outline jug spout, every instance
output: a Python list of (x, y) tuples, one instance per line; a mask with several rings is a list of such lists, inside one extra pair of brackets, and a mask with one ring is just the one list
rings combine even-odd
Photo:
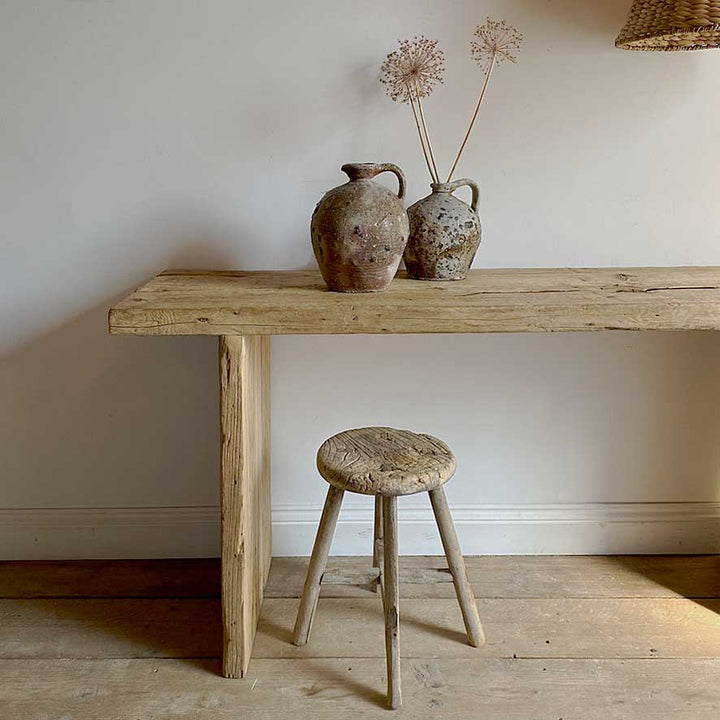
[(381, 172), (381, 164), (377, 163), (352, 163), (344, 164), (340, 169), (352, 180), (371, 179)]
[(341, 170), (349, 177), (351, 182), (361, 180), (370, 180), (379, 174), (386, 172), (391, 172), (395, 174), (398, 180), (399, 185), (398, 192), (398, 197), (402, 200), (405, 195), (405, 178), (400, 168), (394, 164), (390, 163), (351, 163), (342, 165)]

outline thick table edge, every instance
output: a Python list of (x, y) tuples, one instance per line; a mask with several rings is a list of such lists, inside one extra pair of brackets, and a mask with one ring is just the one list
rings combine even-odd
[[(473, 278), (516, 273), (518, 277), (546, 272), (561, 278), (576, 275), (568, 287), (566, 279), (554, 290), (554, 280), (543, 279), (538, 290), (526, 285), (512, 291), (503, 289), (464, 294), (437, 292), (438, 284), (419, 283), (399, 277), (404, 290), (394, 296), (392, 288), (382, 295), (388, 302), (364, 301), (360, 294), (316, 301), (296, 306), (283, 295), (286, 288), (278, 282), (276, 303), (271, 282), (260, 306), (253, 303), (252, 289), (245, 300), (241, 293), (225, 307), (198, 302), (197, 308), (184, 302), (146, 306), (143, 294), (156, 279), (171, 276), (202, 277), (286, 277), (315, 278), (315, 271), (203, 271), (167, 270), (109, 309), (108, 326), (109, 335), (169, 336), (304, 335), (461, 334), (614, 331), (720, 331), (720, 268), (705, 266), (692, 267), (496, 269), (470, 271)], [(422, 302), (415, 301), (415, 288), (421, 285), (435, 288)], [(407, 295), (408, 282), (414, 283), (411, 295)], [(515, 291), (518, 301), (507, 303)], [(529, 302), (531, 297), (552, 299)], [(460, 283), (443, 284), (457, 289)], [(474, 295), (484, 295), (483, 299), (473, 300)], [(601, 276), (611, 270), (611, 278)]]

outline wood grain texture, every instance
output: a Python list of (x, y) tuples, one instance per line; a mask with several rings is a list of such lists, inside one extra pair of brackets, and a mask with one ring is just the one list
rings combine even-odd
[[(377, 578), (370, 581), (369, 586), (375, 592), (381, 592), (382, 586), (382, 555), (384, 551), (382, 547), (383, 535), (383, 497), (377, 494), (374, 499), (373, 541), (372, 550), (372, 571), (377, 571)], [(332, 578), (327, 578), (328, 581), (332, 582)], [(351, 582), (346, 584), (353, 584)]]
[[(571, 658), (664, 659), (720, 657), (720, 601), (675, 599), (490, 599), (477, 600), (488, 640), (481, 649), (467, 644), (456, 599), (402, 598), (402, 634), (400, 657), (475, 658)], [(174, 658), (220, 657), (222, 653), (221, 610), (219, 599), (44, 599), (0, 601), (0, 658)], [(378, 658), (380, 668), (384, 666), (384, 614), (380, 598), (375, 593), (366, 598), (320, 598), (311, 641), (300, 648), (291, 644), (298, 599), (281, 598), (264, 600), (253, 650), (253, 659), (284, 657), (289, 658), (354, 657)]]
[[(694, 556), (499, 556), (465, 557), (468, 576), (476, 598), (667, 598), (686, 597), (703, 599), (720, 597), (720, 555)], [(403, 556), (400, 572), (401, 598), (455, 598), (452, 575), (447, 572), (445, 558), (437, 556)], [(364, 575), (369, 583), (374, 576), (365, 557), (331, 557), (320, 597), (373, 597), (367, 588), (331, 583), (334, 573), (355, 574), (362, 584)], [(265, 597), (300, 597), (308, 558), (293, 557), (274, 557)]]
[[(465, 556), (465, 563), (474, 594), (479, 598), (668, 598), (685, 597), (703, 599), (720, 597), (720, 556), (714, 555), (673, 556)], [(220, 597), (220, 562), (218, 557), (205, 559), (162, 560), (0, 561), (0, 598), (182, 598)], [(401, 597), (454, 598), (452, 579), (442, 556), (403, 556), (400, 571)], [(323, 581), (321, 597), (346, 596), (374, 597), (368, 590), (344, 585), (352, 574), (358, 583), (371, 586), (376, 576), (366, 557), (331, 557)], [(265, 597), (299, 598), (307, 569), (308, 557), (273, 557)]]
[(450, 510), (447, 501), (443, 488), (437, 488), (429, 493), (441, 540), (453, 580), (466, 631), (469, 644), (474, 647), (480, 647), (485, 641), (483, 631), (471, 585), (468, 579), (464, 560)]
[[(253, 660), (246, 681), (234, 683), (219, 677), (219, 663), (209, 660), (126, 660), (88, 661), (0, 660), (0, 705), (4, 716), (13, 720), (135, 720), (262, 720), (290, 718), (294, 720), (387, 719), (382, 664), (376, 659), (358, 659), (351, 658)], [(522, 660), (416, 659), (403, 663), (404, 706), (392, 718), (463, 720), (476, 717), (487, 720), (653, 720), (660, 717), (675, 720), (717, 720), (720, 697), (717, 680), (720, 675), (720, 660), (623, 661), (619, 660)]]
[(720, 330), (720, 267), (662, 267), (650, 268), (528, 269), (472, 270), (466, 281), (443, 283), (418, 282), (399, 275), (387, 292), (371, 295), (347, 295), (328, 292), (317, 271), (234, 272), (178, 270), (163, 272), (110, 310), (109, 327), (111, 334), (171, 335), (449, 333), (621, 330)]
[(223, 674), (227, 677), (242, 677), (248, 665), (271, 559), (270, 448), (270, 346), (268, 337), (255, 336), (220, 337), (219, 349), (221, 455), (222, 593), (224, 641)]
[[(179, 568), (168, 561), (118, 563), (117, 580), (112, 575), (113, 563), (0, 563), (0, 630), (0, 717), (16, 720), (129, 720), (201, 720), (291, 718), (298, 720), (336, 720), (340, 717), (386, 718), (383, 607), (377, 595), (368, 592), (365, 598), (322, 599), (312, 643), (300, 649), (289, 644), (298, 603), (293, 585), (302, 585), (307, 559), (276, 558), (272, 572), (277, 581), (287, 583), (286, 597), (264, 601), (253, 659), (243, 682), (228, 682), (221, 677), (220, 600), (204, 598), (52, 598), (52, 594), (168, 593), (160, 575)], [(599, 720), (717, 720), (720, 712), (720, 600), (681, 598), (676, 592), (716, 597), (720, 557), (525, 557), (467, 558), (468, 569), (480, 591), (493, 596), (479, 601), (489, 640), (479, 650), (464, 645), (456, 599), (438, 600), (428, 596), (403, 601), (402, 685), (404, 702), (396, 717), (509, 720), (533, 718)], [(445, 558), (402, 557), (402, 563), (413, 577), (428, 580)], [(452, 594), (452, 582), (408, 583), (407, 588), (447, 587)], [(187, 589), (203, 587), (191, 560)], [(359, 562), (353, 558), (333, 558), (332, 563), (347, 571)], [(8, 597), (41, 592), (49, 595), (43, 599)], [(207, 561), (208, 575), (219, 572), (218, 561)]]
[[(373, 551), (372, 564), (373, 568), (380, 569), (379, 556), (377, 545), (378, 541), (381, 541), (383, 536), (382, 527), (382, 505), (383, 499), (381, 495), (376, 495), (374, 499), (373, 541), (373, 545), (372, 550)], [(376, 585), (377, 590), (377, 582)]]
[(456, 468), (456, 459), (446, 444), (433, 436), (385, 427), (364, 427), (341, 432), (327, 439), (320, 447), (317, 454), (317, 465), (319, 473), (332, 485), (351, 492), (388, 497), (413, 494), (438, 488), (452, 477)]
[(23, 561), (10, 561), (0, 562), (0, 598), (85, 597), (162, 597), (169, 598), (192, 597), (220, 597), (220, 563), (218, 558), (199, 559), (125, 560)]
[[(486, 635), (486, 643), (477, 649), (469, 645), (463, 630), (461, 614), (455, 599), (402, 598), (400, 657), (406, 657), (585, 658), (720, 658), (720, 602), (679, 599), (565, 599), (539, 600), (497, 599), (476, 601)], [(320, 598), (311, 642), (301, 648), (289, 645), (298, 602), (286, 599), (267, 600), (262, 612), (253, 657), (384, 657), (382, 604), (377, 598)]]
[(382, 583), (381, 587), (383, 604), (388, 708), (397, 709), (402, 703), (400, 671), (400, 651), (399, 644), (400, 624), (399, 601), (399, 578), (397, 497), (384, 497), (382, 503), (383, 525), (383, 548)]
[(312, 552), (295, 625), (293, 636), (293, 643), (297, 646), (305, 645), (308, 641), (320, 591), (321, 583), (332, 542), (345, 491), (331, 486), (328, 491)]

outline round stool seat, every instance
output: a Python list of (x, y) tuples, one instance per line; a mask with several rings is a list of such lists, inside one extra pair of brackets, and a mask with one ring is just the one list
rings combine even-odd
[(456, 467), (456, 459), (446, 444), (433, 436), (385, 427), (367, 427), (345, 431), (331, 437), (322, 444), (317, 455), (317, 467), (323, 478), (330, 484), (340, 489), (367, 495), (400, 496), (433, 490), (445, 484), (454, 474)]

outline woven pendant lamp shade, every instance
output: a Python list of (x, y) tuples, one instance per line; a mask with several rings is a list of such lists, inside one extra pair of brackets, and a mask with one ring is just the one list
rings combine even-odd
[(619, 48), (631, 50), (662, 51), (696, 50), (720, 47), (720, 0), (634, 0), (626, 24), (614, 44)]

